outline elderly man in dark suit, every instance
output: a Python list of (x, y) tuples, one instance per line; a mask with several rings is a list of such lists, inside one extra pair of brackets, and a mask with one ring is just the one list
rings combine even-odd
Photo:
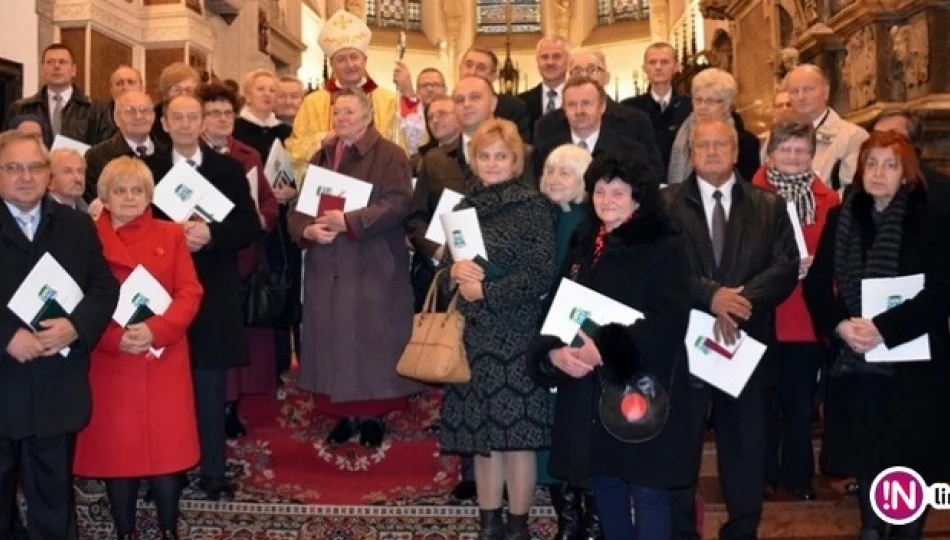
[[(492, 84), (497, 80), (500, 65), (496, 54), (491, 49), (479, 46), (473, 46), (468, 49), (462, 57), (459, 67), (459, 79), (473, 75), (485, 78)], [(531, 141), (532, 124), (526, 104), (516, 96), (504, 95), (497, 95), (496, 106), (494, 110), (495, 117), (509, 120), (516, 124), (520, 135), (526, 143)]]
[(567, 71), (571, 48), (571, 43), (565, 38), (561, 36), (545, 36), (540, 39), (536, 48), (536, 62), (542, 81), (534, 87), (518, 95), (520, 99), (526, 103), (532, 131), (537, 120), (545, 114), (560, 109), (563, 102), (563, 91), (567, 78)]
[[(241, 164), (229, 156), (218, 153), (200, 142), (204, 116), (202, 104), (192, 94), (180, 94), (165, 101), (162, 123), (172, 142), (172, 148), (154, 154), (145, 159), (158, 185), (174, 165), (183, 160), (194, 168), (235, 205), (222, 222), (189, 221), (183, 224), (186, 240), (192, 253), (197, 273), (205, 292), (201, 305), (188, 334), (192, 365), (201, 452), (200, 470), (201, 476), (200, 487), (210, 500), (233, 500), (234, 489), (225, 476), (226, 435), (225, 430), (226, 381), (229, 368), (248, 366), (249, 359), (243, 336), (242, 292), (238, 268), (238, 253), (259, 237), (262, 228)], [(155, 214), (161, 218), (167, 217), (156, 207)]]
[[(646, 148), (648, 163), (659, 177), (665, 176), (666, 169), (661, 158), (649, 117), (639, 110), (621, 105), (608, 96), (602, 124), (609, 130), (622, 136), (637, 140)], [(582, 48), (572, 51), (568, 73), (571, 78), (586, 76), (606, 88), (610, 78), (603, 52), (593, 48)], [(570, 127), (564, 110), (549, 113), (538, 120), (534, 127), (533, 138), (533, 146), (543, 146), (547, 138), (563, 138), (570, 133)]]
[[(119, 286), (103, 256), (101, 246), (90, 217), (44, 197), (50, 180), (48, 156), (38, 137), (10, 130), (0, 135), (0, 255), (0, 295), (4, 306), (0, 312), (0, 341), (5, 345), (0, 357), (0, 538), (10, 538), (18, 473), (22, 471), (21, 479), (28, 506), (29, 538), (36, 540), (75, 540), (77, 535), (71, 471), (75, 435), (88, 421), (91, 409), (88, 375), (90, 353), (108, 324), (118, 301)], [(50, 254), (83, 290), (83, 298), (69, 315), (42, 320), (32, 329), (5, 306), (41, 257)], [(67, 357), (59, 352), (68, 347)]]

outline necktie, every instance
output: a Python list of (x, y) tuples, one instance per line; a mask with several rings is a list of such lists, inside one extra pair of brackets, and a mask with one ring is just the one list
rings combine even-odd
[(550, 89), (547, 92), (547, 96), (548, 100), (544, 110), (545, 114), (553, 111), (557, 109), (557, 103), (556, 103), (558, 95), (556, 90)]
[(33, 215), (20, 215), (15, 217), (15, 218), (24, 234), (28, 239), (28, 240), (32, 241), (34, 236), (34, 232), (33, 223), (34, 219)]
[(135, 152), (139, 158), (143, 158), (147, 157), (148, 153), (147, 151), (147, 147), (143, 145), (140, 145), (135, 147)]
[(61, 134), (63, 105), (63, 98), (59, 93), (53, 95), (54, 107), (51, 116), (51, 120), (52, 128), (55, 134)]
[(576, 145), (580, 148), (585, 150), (589, 150), (589, 148), (585, 140), (579, 140)]
[(195, 160), (188, 158), (190, 159), (186, 159), (186, 163), (190, 166), (194, 168), (197, 168), (197, 163)]
[(665, 112), (669, 104), (667, 100), (664, 99), (659, 101), (659, 105), (661, 113)]
[(714, 254), (717, 266), (720, 264), (724, 246), (727, 219), (724, 207), (721, 200), (723, 195), (721, 191), (717, 190), (712, 194), (715, 200), (715, 204), (712, 217), (712, 224), (711, 237)]

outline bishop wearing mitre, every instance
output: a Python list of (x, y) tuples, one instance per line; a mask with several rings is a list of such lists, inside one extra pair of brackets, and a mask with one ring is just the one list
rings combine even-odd
[(367, 51), (373, 34), (363, 20), (343, 8), (334, 13), (324, 25), (318, 37), (318, 43), (328, 58), (332, 71), (331, 77), (323, 89), (311, 93), (304, 100), (294, 122), (292, 137), (286, 143), (287, 150), (296, 165), (302, 169), (312, 158), (323, 139), (333, 132), (331, 105), (334, 93), (343, 88), (358, 88), (370, 96), (373, 106), (373, 116), (374, 126), (384, 137), (405, 147), (398, 119), (399, 111), (399, 97), (395, 92), (379, 87), (366, 71)]

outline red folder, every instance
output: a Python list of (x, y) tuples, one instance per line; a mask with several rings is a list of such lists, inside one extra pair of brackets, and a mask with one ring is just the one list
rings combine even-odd
[(726, 348), (721, 345), (713, 339), (707, 337), (704, 342), (704, 345), (729, 360), (733, 359), (735, 352), (731, 352)]
[(322, 194), (319, 199), (317, 213), (318, 218), (323, 216), (329, 211), (338, 211), (343, 212), (345, 204), (345, 198), (327, 194)]

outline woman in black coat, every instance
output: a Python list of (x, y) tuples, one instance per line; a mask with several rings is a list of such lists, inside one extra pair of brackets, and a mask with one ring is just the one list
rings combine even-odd
[[(579, 348), (572, 347), (551, 336), (539, 336), (532, 345), (529, 361), (545, 384), (556, 384), (558, 392), (552, 438), (550, 474), (575, 486), (593, 488), (605, 538), (670, 538), (671, 514), (667, 488), (690, 484), (692, 471), (685, 467), (688, 435), (687, 370), (684, 341), (690, 310), (690, 271), (682, 241), (659, 202), (659, 183), (642, 157), (607, 153), (597, 156), (584, 175), (593, 206), (590, 218), (579, 226), (572, 237), (561, 275), (639, 311), (645, 317), (632, 326), (604, 325)], [(623, 442), (606, 432), (596, 407), (605, 384), (623, 384), (642, 374), (650, 375), (670, 393), (668, 422), (654, 439), (638, 443)], [(631, 524), (630, 498), (636, 507), (636, 532)]]
[[(950, 312), (950, 248), (945, 240), (948, 217), (943, 210), (948, 186), (941, 184), (925, 185), (912, 143), (900, 134), (875, 132), (861, 147), (853, 190), (841, 206), (831, 211), (812, 266), (803, 285), (805, 299), (817, 330), (832, 341), (832, 351), (825, 408), (825, 429), (820, 462), (825, 474), (857, 477), (862, 521), (861, 539), (887, 538), (889, 534), (870, 506), (870, 490), (873, 479), (887, 467), (906, 466), (918, 472), (928, 484), (950, 479), (950, 410), (945, 401), (950, 392), (950, 336), (947, 329)], [(871, 319), (862, 318), (861, 292), (863, 278), (890, 278), (924, 273), (925, 285), (920, 293)], [(891, 363), (866, 362), (865, 353), (882, 343), (891, 349), (928, 333), (931, 358), (918, 361)], [(898, 538), (921, 538), (925, 515), (897, 529)]]

